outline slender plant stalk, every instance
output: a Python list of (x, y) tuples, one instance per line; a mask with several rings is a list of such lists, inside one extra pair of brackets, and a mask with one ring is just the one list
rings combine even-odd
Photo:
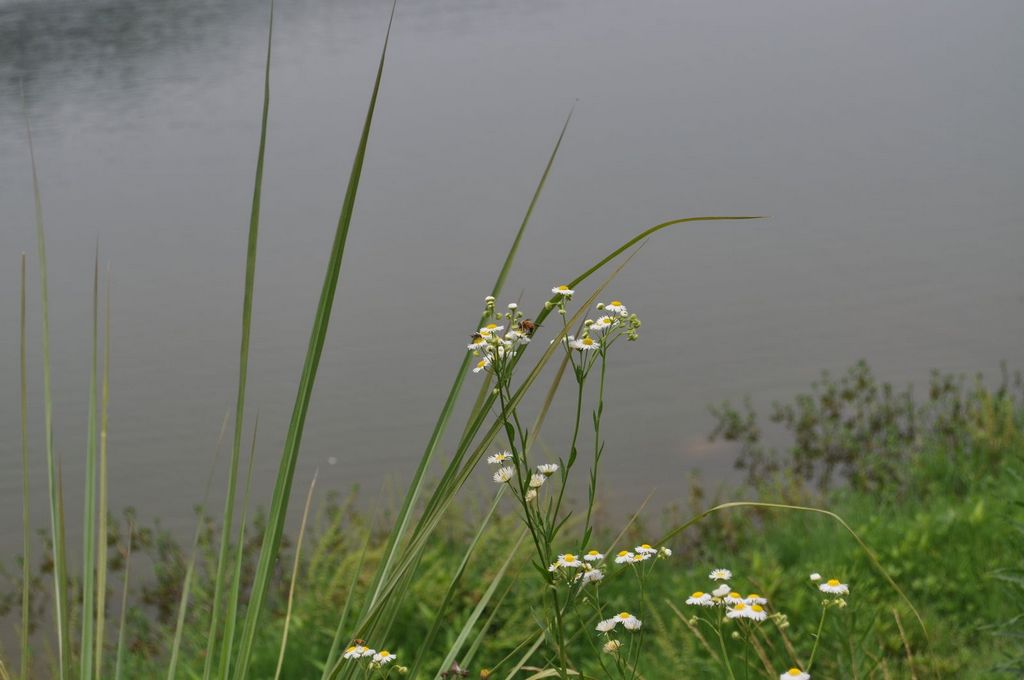
[(31, 544), (30, 523), (28, 444), (27, 402), (26, 317), (26, 255), (22, 252), (21, 259), (20, 315), (20, 404), (23, 502), (22, 522), (23, 536), (22, 569), (21, 636), (20, 678), (25, 679), (29, 678), (30, 660), (29, 646), (30, 582), (30, 548)]
[(207, 479), (203, 502), (199, 509), (197, 523), (191, 548), (191, 554), (186, 571), (179, 600), (178, 612), (168, 666), (167, 679), (172, 680), (176, 676), (177, 666), (191, 591), (192, 583), (198, 551), (199, 541), (201, 536), (204, 523), (203, 509), (207, 507), (217, 462), (228, 421), (229, 413), (225, 413), (217, 443), (216, 449)]
[(813, 664), (819, 644), (827, 612), (827, 608), (823, 606), (821, 615), (815, 636), (815, 639), (805, 671), (809, 673), (813, 665)]
[(122, 680), (123, 676), (126, 645), (126, 622), (128, 606), (128, 595), (131, 553), (134, 524), (128, 523), (128, 541), (125, 559), (125, 566), (123, 578), (121, 609), (115, 665), (114, 680)]
[(233, 677), (238, 680), (247, 678), (254, 640), (265, 596), (270, 583), (272, 568), (277, 559), (305, 422), (331, 314), (347, 237), (353, 214), (357, 192), (374, 112), (376, 106), (395, 9), (393, 5), (370, 102), (349, 180), (338, 223), (297, 394), (280, 464), (254, 582), (238, 649), (238, 658)]
[(58, 671), (60, 680), (66, 680), (70, 675), (70, 662), (66, 554), (64, 527), (61, 516), (61, 504), (58, 472), (53, 447), (52, 401), (48, 298), (48, 279), (41, 195), (27, 106), (22, 92), (26, 129), (31, 165), (40, 278), (44, 391), (44, 420), (50, 514), (54, 564), (53, 568), (55, 620), (57, 633)]
[(96, 523), (97, 410), (98, 339), (99, 277), (98, 244), (95, 255), (92, 306), (92, 357), (89, 388), (88, 414), (83, 522), (83, 567), (82, 588), (83, 592), (80, 673), (81, 680), (91, 680), (94, 671), (95, 635), (95, 573), (97, 528)]
[[(228, 484), (222, 522), (221, 539), (214, 585), (214, 591), (203, 676), (205, 680), (209, 680), (214, 664), (214, 656), (220, 620), (225, 574), (228, 564), (242, 437), (254, 284), (261, 202), (261, 195), (270, 100), (270, 71), (273, 30), (274, 4), (271, 0), (264, 77), (264, 91), (259, 144), (249, 225), (243, 300), (242, 329), (239, 356), (239, 368), (233, 438)], [(229, 604), (235, 609), (238, 605), (237, 601)]]
[(95, 672), (97, 678), (102, 678), (102, 657), (104, 649), (106, 608), (108, 528), (108, 477), (107, 442), (109, 406), (110, 330), (111, 325), (110, 300), (110, 271), (108, 266), (106, 275), (104, 335), (101, 392), (99, 449), (99, 492), (97, 556), (96, 561), (97, 587), (96, 614), (96, 635)]
[(318, 474), (318, 469), (314, 474), (309, 488), (296, 544), (294, 561), (290, 583), (282, 637), (275, 675), (275, 680), (280, 678), (285, 656), (294, 599), (295, 587), (301, 561), (301, 549), (310, 508)]
[(241, 588), (242, 573), (248, 512), (255, 458), (256, 437), (258, 429), (259, 415), (257, 411), (254, 422), (248, 467), (242, 502), (242, 509), (239, 524), (235, 558), (233, 563), (234, 573), (229, 601), (230, 605), (227, 609), (224, 634), (221, 643), (222, 647), (217, 678), (227, 678), (229, 669), (235, 633)]

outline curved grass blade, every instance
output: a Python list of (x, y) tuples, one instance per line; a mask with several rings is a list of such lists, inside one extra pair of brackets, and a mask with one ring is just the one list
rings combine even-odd
[(123, 675), (126, 644), (126, 620), (128, 605), (128, 592), (133, 533), (135, 525), (128, 523), (128, 540), (123, 581), (122, 600), (115, 665), (114, 680), (122, 680)]
[[(468, 351), (464, 357), (427, 445), (416, 470), (384, 552), (383, 558), (371, 588), (370, 607), (379, 595), (379, 586), (387, 577), (402, 537), (406, 531), (411, 513), (422, 490), (426, 471), (446, 430), (464, 381), (472, 354)], [(496, 298), (502, 290), (535, 207), (538, 202), (571, 120), (573, 112), (571, 107), (518, 230), (490, 294)]]
[(40, 279), (44, 391), (44, 425), (50, 507), (51, 538), (53, 546), (54, 569), (53, 567), (55, 620), (57, 631), (59, 678), (64, 680), (70, 676), (70, 663), (66, 551), (65, 535), (61, 514), (61, 503), (57, 467), (54, 456), (53, 445), (51, 371), (48, 302), (48, 279), (42, 204), (30, 122), (25, 97), (22, 91), (26, 130), (31, 166)]
[(258, 430), (259, 414), (257, 411), (254, 421), (251, 446), (246, 480), (243, 495), (235, 558), (233, 563), (234, 571), (228, 609), (226, 613), (225, 627), (221, 643), (222, 645), (217, 678), (227, 678), (228, 674), (235, 633), (241, 588), (242, 568), (244, 554), (248, 512), (255, 458), (256, 436)]
[(97, 243), (94, 265), (92, 331), (92, 358), (89, 387), (87, 436), (83, 522), (83, 539), (82, 616), (80, 675), (83, 680), (91, 680), (94, 670), (95, 636), (95, 606), (96, 518), (97, 410), (98, 312), (99, 268)]
[(30, 548), (31, 544), (30, 525), (28, 446), (27, 401), (26, 318), (26, 255), (22, 252), (21, 257), (20, 325), (20, 393), (21, 437), (22, 465), (23, 514), (22, 591), (20, 642), (21, 646), (20, 667), (20, 678), (29, 679), (30, 660), (29, 643), (30, 623), (29, 619), (30, 609)]
[(211, 463), (206, 484), (203, 503), (200, 507), (198, 520), (191, 548), (191, 554), (186, 571), (179, 602), (178, 611), (168, 667), (167, 679), (171, 680), (175, 677), (191, 590), (191, 585), (198, 553), (198, 547), (204, 523), (203, 509), (207, 506), (222, 442), (227, 426), (229, 414), (225, 413), (217, 443), (215, 454)]
[(307, 496), (296, 544), (294, 561), (288, 596), (286, 612), (278, 660), (274, 679), (278, 680), (281, 676), (287, 643), (293, 604), (295, 587), (300, 566), (301, 550), (310, 507), (318, 475), (318, 469), (314, 474)]
[[(221, 539), (214, 585), (214, 592), (203, 674), (204, 680), (209, 680), (214, 662), (214, 653), (219, 628), (224, 582), (228, 561), (235, 503), (243, 424), (255, 272), (261, 202), (261, 195), (270, 100), (270, 71), (273, 30), (274, 4), (271, 0), (264, 77), (264, 92), (259, 144), (249, 225), (242, 316), (242, 331), (239, 354), (239, 373), (231, 459), (229, 469), (229, 477), (222, 522)], [(237, 602), (232, 602), (231, 607), (237, 607)]]
[(750, 501), (736, 501), (717, 505), (698, 515), (670, 531), (658, 541), (658, 545), (663, 544), (686, 529), (716, 512), (731, 508), (762, 508), (788, 510), (825, 515), (835, 521), (851, 535), (868, 558), (873, 567), (899, 596), (914, 615), (927, 641), (929, 638), (927, 628), (921, 616), (909, 598), (883, 567), (875, 554), (852, 528), (838, 515), (827, 510), (811, 507), (774, 503)]
[(270, 512), (238, 650), (238, 658), (234, 676), (238, 680), (243, 680), (247, 677), (252, 648), (263, 603), (270, 581), (272, 567), (277, 558), (305, 421), (330, 318), (344, 251), (353, 211), (374, 112), (376, 106), (395, 9), (393, 5), (368, 110), (350, 176), (338, 223), (297, 394), (276, 481)]
[(102, 678), (102, 659), (105, 637), (106, 597), (107, 580), (108, 508), (107, 442), (109, 405), (110, 328), (110, 271), (108, 266), (106, 274), (105, 308), (103, 363), (101, 385), (100, 428), (99, 439), (100, 443), (98, 529), (96, 571), (97, 576), (95, 673), (97, 678)]

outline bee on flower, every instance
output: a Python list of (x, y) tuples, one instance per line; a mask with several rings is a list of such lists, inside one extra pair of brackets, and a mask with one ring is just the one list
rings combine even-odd
[(614, 629), (616, 625), (621, 624), (628, 630), (634, 631), (641, 628), (642, 622), (637, 618), (628, 612), (624, 611), (611, 618), (602, 621), (597, 624), (596, 630), (603, 632), (608, 632)]
[(732, 579), (732, 572), (727, 569), (722, 569), (718, 568), (711, 571), (709, 575), (709, 579), (714, 580), (726, 581)]
[(506, 466), (498, 469), (493, 475), (493, 479), (495, 482), (500, 484), (509, 482), (514, 476), (515, 472), (515, 468), (511, 466)]
[(824, 583), (823, 583), (818, 586), (821, 591), (828, 594), (845, 595), (849, 593), (849, 589), (847, 584), (842, 583), (837, 579), (833, 578)]
[(596, 550), (589, 550), (583, 557), (584, 561), (591, 562), (599, 561), (604, 559), (605, 555)]
[(686, 601), (687, 605), (710, 607), (715, 605), (711, 594), (698, 591), (692, 594)]
[(514, 458), (513, 457), (510, 451), (502, 451), (489, 456), (487, 459), (488, 464), (494, 464), (499, 465)]

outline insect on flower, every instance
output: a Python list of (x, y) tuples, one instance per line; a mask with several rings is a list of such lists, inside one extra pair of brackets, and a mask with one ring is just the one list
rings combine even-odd
[(530, 319), (523, 319), (518, 323), (519, 330), (527, 336), (531, 338), (540, 326)]

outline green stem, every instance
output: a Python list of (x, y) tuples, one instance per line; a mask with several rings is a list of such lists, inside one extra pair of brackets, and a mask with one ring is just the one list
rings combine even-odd
[(728, 673), (731, 680), (736, 680), (736, 677), (730, 663), (728, 653), (722, 633), (722, 626), (721, 617), (719, 616), (717, 623), (716, 631), (720, 644), (722, 655), (722, 661)]
[(824, 623), (826, 616), (827, 608), (823, 606), (822, 608), (822, 612), (815, 637), (815, 641), (806, 667), (805, 672), (809, 673), (813, 664), (817, 649), (819, 644)]

